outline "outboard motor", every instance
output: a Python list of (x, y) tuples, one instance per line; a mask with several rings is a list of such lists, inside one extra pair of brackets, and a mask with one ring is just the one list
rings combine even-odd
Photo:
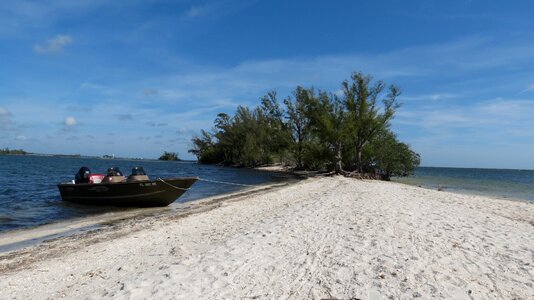
[(89, 183), (89, 177), (91, 173), (90, 169), (87, 167), (81, 167), (75, 176), (75, 183)]
[(136, 176), (139, 175), (146, 175), (145, 171), (144, 171), (143, 167), (138, 167), (140, 166), (132, 168), (132, 173), (130, 174)]
[(122, 172), (120, 171), (118, 167), (112, 167), (107, 170), (107, 176), (123, 176)]

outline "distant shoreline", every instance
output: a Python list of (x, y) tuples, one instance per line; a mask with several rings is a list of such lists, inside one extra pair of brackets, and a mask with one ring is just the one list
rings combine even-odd
[[(100, 156), (96, 156), (76, 154), (58, 154), (36, 153), (32, 153), (28, 152), (24, 154), (14, 154), (0, 153), (0, 155), (21, 156), (29, 156), (48, 157), (52, 157), (75, 158), (88, 158), (92, 159), (113, 160), (136, 160), (157, 161), (163, 161), (156, 158), (145, 158), (123, 157), (119, 157), (107, 158)], [(197, 160), (192, 160), (180, 159), (173, 161), (178, 162), (197, 163)], [(170, 159), (166, 161), (171, 161)]]
[[(85, 158), (106, 159), (113, 160), (111, 159), (124, 160), (149, 160), (147, 161), (159, 160), (156, 158), (128, 157), (124, 157), (104, 158), (101, 156), (90, 155), (74, 154), (59, 154), (39, 153), (27, 152), (24, 154), (16, 154), (0, 153), (0, 155), (23, 156), (32, 156), (55, 157), (78, 158)], [(504, 171), (508, 170), (515, 171), (534, 171), (534, 168), (530, 169), (526, 168), (508, 168), (486, 167), (474, 167), (442, 166), (430, 166), (427, 165), (423, 166), (419, 166), (415, 169), (426, 168), (456, 169), (460, 169), (464, 170), (466, 169), (479, 170), (500, 170)], [(253, 169), (261, 171), (272, 169), (272, 172), (280, 172), (285, 173), (292, 172), (291, 169), (286, 168), (276, 164), (271, 165), (263, 166), (248, 169)], [(198, 162), (198, 160), (192, 159), (193, 160), (185, 159), (179, 159), (178, 161), (186, 162), (191, 163), (196, 163), (203, 164)], [(308, 172), (313, 174), (313, 171)], [(207, 165), (213, 165), (212, 163)]]

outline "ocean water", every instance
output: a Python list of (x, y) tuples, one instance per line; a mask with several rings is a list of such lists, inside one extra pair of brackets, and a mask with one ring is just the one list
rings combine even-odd
[[(206, 179), (256, 185), (285, 181), (291, 178), (285, 175), (244, 169), (227, 168), (188, 162), (174, 162), (150, 160), (123, 160), (119, 159), (109, 160), (93, 158), (77, 158), (34, 156), (0, 156), (0, 232), (10, 230), (40, 225), (63, 220), (122, 210), (125, 208), (88, 206), (62, 201), (57, 187), (58, 183), (73, 180), (75, 174), (81, 166), (87, 166), (95, 173), (105, 173), (108, 167), (117, 166), (127, 175), (133, 166), (142, 166), (151, 178), (164, 177), (196, 176)], [(416, 171), (414, 176), (402, 178), (394, 178), (393, 181), (434, 189), (442, 188), (446, 191), (534, 201), (534, 170), (477, 169), (420, 167)], [(202, 198), (236, 191), (244, 187), (199, 181), (172, 205), (171, 208), (177, 204)]]
[[(62, 220), (93, 215), (113, 211), (124, 210), (124, 208), (88, 206), (62, 201), (57, 187), (58, 183), (71, 181), (81, 165), (89, 167), (93, 173), (104, 173), (110, 166), (118, 166), (127, 176), (134, 166), (142, 166), (151, 178), (164, 177), (198, 176), (205, 179), (255, 185), (284, 181), (289, 178), (283, 175), (244, 169), (226, 168), (207, 165), (201, 165), (191, 162), (179, 162), (148, 160), (125, 160), (117, 159), (109, 160), (93, 158), (77, 158), (34, 156), (12, 156), (0, 155), (0, 231), (36, 226)], [(174, 204), (237, 191), (244, 187), (198, 181), (193, 187), (177, 200)]]
[(436, 189), (440, 188), (446, 191), (462, 193), (523, 200), (534, 201), (534, 170), (498, 169), (457, 168), (419, 167), (413, 176), (402, 178), (394, 178), (393, 181), (400, 182), (432, 189)]

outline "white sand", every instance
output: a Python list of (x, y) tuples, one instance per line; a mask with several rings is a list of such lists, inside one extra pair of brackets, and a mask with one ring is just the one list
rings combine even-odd
[[(180, 218), (148, 219), (132, 226), (128, 234), (109, 234), (99, 242), (88, 244), (99, 237), (52, 242), (56, 247), (6, 256), (0, 259), (0, 299), (88, 298), (175, 299), (244, 298), (248, 299), (313, 298), (411, 299), (417, 297), (459, 299), (534, 299), (534, 204), (427, 190), (399, 184), (334, 177), (308, 180), (293, 185), (235, 201), (226, 201), (214, 209)], [(9, 271), (4, 267), (34, 255), (45, 256), (51, 250), (50, 256)], [(61, 253), (57, 254), (57, 245), (61, 245)]]

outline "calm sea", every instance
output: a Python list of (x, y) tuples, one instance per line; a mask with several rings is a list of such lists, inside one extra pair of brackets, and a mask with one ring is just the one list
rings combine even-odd
[[(124, 173), (129, 174), (133, 166), (142, 166), (151, 178), (163, 177), (196, 176), (206, 179), (256, 185), (284, 181), (289, 178), (283, 175), (244, 169), (227, 168), (186, 162), (172, 162), (149, 160), (108, 160), (92, 158), (77, 158), (30, 156), (0, 156), (0, 231), (36, 226), (57, 221), (121, 210), (124, 208), (86, 206), (62, 201), (56, 185), (60, 182), (70, 181), (81, 166), (87, 166), (95, 173), (103, 173), (111, 166), (118, 166)], [(396, 178), (394, 181), (435, 189), (442, 188), (447, 191), (493, 196), (534, 201), (534, 170), (476, 169), (421, 167), (416, 171), (415, 176), (404, 178)], [(237, 191), (243, 187), (199, 181), (174, 204)]]
[[(258, 185), (287, 180), (285, 176), (276, 174), (245, 169), (225, 168), (215, 166), (201, 165), (189, 162), (176, 162), (149, 160), (123, 160), (119, 159), (109, 160), (90, 158), (76, 158), (33, 156), (6, 156), (0, 155), (0, 231), (40, 225), (52, 222), (124, 209), (119, 208), (86, 206), (62, 201), (57, 187), (58, 183), (73, 180), (75, 174), (81, 166), (88, 166), (93, 173), (105, 173), (108, 167), (117, 166), (126, 174), (130, 174), (132, 167), (137, 166), (143, 166), (148, 175), (152, 178), (163, 177), (197, 176), (201, 178), (229, 182)], [(237, 191), (243, 187), (198, 181), (188, 192), (178, 199), (176, 203), (191, 201), (201, 198)]]
[(534, 170), (491, 169), (465, 168), (449, 168), (427, 167), (420, 167), (416, 171), (414, 176), (403, 178), (395, 178), (394, 181), (435, 189), (441, 188), (446, 191), (506, 198), (534, 201)]

